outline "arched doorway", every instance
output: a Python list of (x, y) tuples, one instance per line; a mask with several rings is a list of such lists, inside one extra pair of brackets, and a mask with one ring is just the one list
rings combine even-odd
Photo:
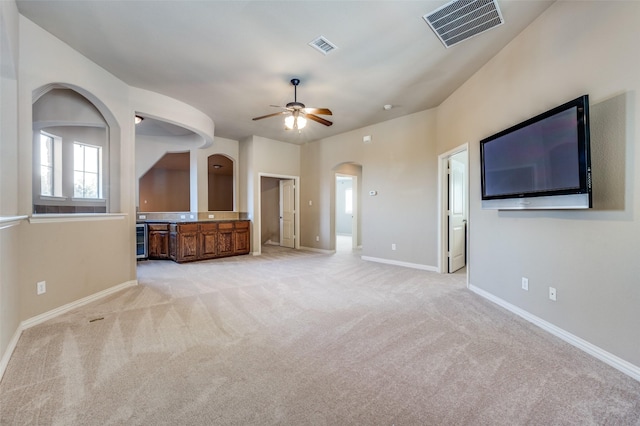
[(334, 177), (332, 186), (334, 195), (333, 200), (332, 228), (333, 246), (336, 252), (351, 252), (362, 247), (361, 222), (361, 199), (362, 165), (350, 162), (340, 164), (333, 169)]

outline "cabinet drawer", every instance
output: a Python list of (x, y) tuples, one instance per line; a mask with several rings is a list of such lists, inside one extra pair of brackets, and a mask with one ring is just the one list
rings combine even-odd
[(234, 223), (232, 222), (221, 222), (223, 223), (219, 223), (219, 228), (221, 231), (224, 230), (233, 230), (234, 228)]
[(176, 227), (177, 232), (182, 233), (196, 233), (198, 230), (198, 224), (196, 223), (190, 223), (188, 224), (177, 224)]
[(148, 230), (151, 231), (168, 231), (169, 229), (169, 224), (148, 224)]
[(248, 229), (249, 227), (249, 222), (247, 221), (239, 221), (235, 223), (235, 228), (238, 229)]
[(213, 232), (217, 231), (218, 225), (217, 223), (200, 223), (199, 225), (201, 233), (202, 232)]

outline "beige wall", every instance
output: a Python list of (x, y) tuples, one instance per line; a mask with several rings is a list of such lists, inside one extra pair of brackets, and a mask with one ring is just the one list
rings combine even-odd
[[(1, 112), (2, 136), (0, 140), (2, 175), (0, 216), (30, 216), (32, 205), (32, 101), (57, 83), (72, 89), (88, 98), (100, 111), (110, 127), (110, 197), (111, 211), (119, 214), (90, 221), (78, 220), (78, 216), (71, 218), (51, 218), (23, 221), (16, 226), (0, 229), (0, 253), (2, 264), (0, 270), (0, 334), (1, 374), (9, 353), (12, 339), (20, 329), (21, 322), (115, 286), (136, 281), (135, 241), (135, 188), (134, 111), (148, 111), (160, 119), (166, 113), (179, 122), (184, 119), (187, 128), (197, 128), (207, 142), (213, 140), (213, 121), (187, 105), (158, 94), (130, 87), (17, 13), (15, 2), (0, 2), (2, 58), (2, 81)], [(47, 293), (36, 296), (36, 281), (47, 281)], [(9, 223), (3, 218), (0, 222), (0, 228)], [(12, 47), (8, 53), (4, 46)], [(16, 64), (20, 57), (20, 69)]]
[[(18, 128), (17, 105), (18, 101), (17, 88), (18, 53), (18, 12), (15, 3), (2, 1), (0, 7), (0, 75), (0, 218), (18, 215)], [(18, 227), (5, 227), (8, 223), (0, 224), (0, 361), (0, 376), (2, 372), (2, 367), (9, 359), (4, 355), (20, 322), (19, 301), (18, 263), (19, 257), (17, 248), (20, 240)]]
[[(132, 136), (127, 125), (132, 122), (128, 88), (125, 84), (25, 18), (19, 17), (20, 57), (21, 70), (18, 80), (19, 172), (17, 185), (19, 189), (18, 214), (30, 215), (32, 203), (32, 96), (53, 83), (63, 82), (92, 101), (104, 117), (110, 128), (112, 154), (110, 158), (110, 196), (112, 212), (125, 213), (116, 219), (85, 222), (71, 221), (67, 223), (23, 223), (17, 228), (20, 235), (18, 266), (18, 289), (21, 321), (114, 286), (135, 280), (134, 223), (133, 193), (127, 185), (132, 181), (128, 171), (133, 169)], [(35, 289), (36, 281), (48, 281), (47, 294), (37, 296)]]
[[(20, 307), (18, 267), (19, 254), (17, 249), (20, 243), (20, 227), (25, 225), (19, 225), (10, 227), (4, 229), (0, 229), (0, 359), (2, 359), (17, 328), (21, 320), (20, 311)], [(0, 367), (0, 377), (3, 372)], [(6, 357), (3, 361), (9, 361)]]
[[(300, 245), (332, 251), (335, 247), (334, 207), (335, 203), (335, 168), (343, 163), (354, 163), (362, 165), (361, 199), (360, 212), (362, 252), (364, 256), (429, 268), (437, 268), (437, 187), (436, 114), (435, 109), (413, 114), (307, 144), (302, 146), (301, 211), (302, 229)], [(369, 135), (373, 138), (370, 144), (363, 143), (364, 135)], [(367, 195), (373, 190), (378, 192), (376, 196)], [(396, 244), (397, 250), (391, 251), (391, 244)], [(315, 236), (320, 236), (320, 242), (315, 241)]]
[[(640, 198), (637, 194), (640, 182), (640, 152), (637, 148), (640, 108), (637, 93), (640, 88), (640, 57), (635, 54), (640, 36), (640, 2), (557, 2), (438, 108), (438, 129), (439, 153), (466, 142), (470, 143), (470, 284), (487, 292), (638, 366), (640, 362), (640, 262)], [(480, 209), (479, 140), (523, 120), (585, 93), (591, 96), (594, 209), (587, 211), (528, 211), (504, 212)], [(557, 303), (548, 299), (548, 286), (557, 288)], [(529, 292), (520, 289), (521, 277), (529, 278)]]
[[(19, 273), (20, 289), (20, 310), (22, 320), (27, 319), (68, 303), (99, 292), (115, 285), (126, 283), (136, 279), (125, 266), (131, 263), (131, 254), (129, 240), (123, 237), (129, 234), (129, 227), (125, 218), (121, 218), (99, 221), (57, 223), (24, 223), (19, 227), (21, 240), (19, 253), (21, 259), (28, 259), (27, 263), (29, 267), (21, 268)], [(37, 281), (46, 281), (47, 293), (36, 296), (36, 285)]]
[(177, 170), (158, 168), (152, 168), (139, 180), (140, 202), (140, 212), (185, 212), (190, 211), (190, 170)]
[(260, 190), (260, 176), (283, 177), (300, 177), (301, 146), (256, 136), (254, 136), (246, 140), (240, 142), (241, 174), (241, 206), (245, 206), (249, 217), (253, 222), (251, 241), (251, 251), (256, 254), (261, 252), (261, 240), (262, 236), (261, 225), (260, 202), (261, 197)]

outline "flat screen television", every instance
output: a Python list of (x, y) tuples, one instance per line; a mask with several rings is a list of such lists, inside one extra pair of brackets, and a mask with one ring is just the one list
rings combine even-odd
[(543, 113), (480, 141), (482, 207), (490, 209), (584, 209), (592, 207), (589, 114), (588, 95), (584, 95), (578, 98)]

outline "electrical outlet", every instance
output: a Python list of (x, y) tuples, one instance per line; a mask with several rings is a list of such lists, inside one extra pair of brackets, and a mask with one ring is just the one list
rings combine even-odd
[(522, 277), (522, 283), (521, 285), (523, 290), (528, 291), (528, 278), (524, 277)]
[(37, 282), (37, 295), (40, 295), (46, 293), (46, 281), (39, 281), (41, 282)]
[(396, 249), (396, 244), (394, 243), (391, 244), (391, 249), (395, 251)]
[(209, 214), (208, 217), (210, 219), (214, 219), (215, 217), (215, 215), (213, 214)]
[(556, 301), (556, 288), (552, 287), (549, 287), (549, 299), (553, 301)]
[(320, 237), (318, 236), (316, 236), (316, 242), (319, 242), (320, 241)]

